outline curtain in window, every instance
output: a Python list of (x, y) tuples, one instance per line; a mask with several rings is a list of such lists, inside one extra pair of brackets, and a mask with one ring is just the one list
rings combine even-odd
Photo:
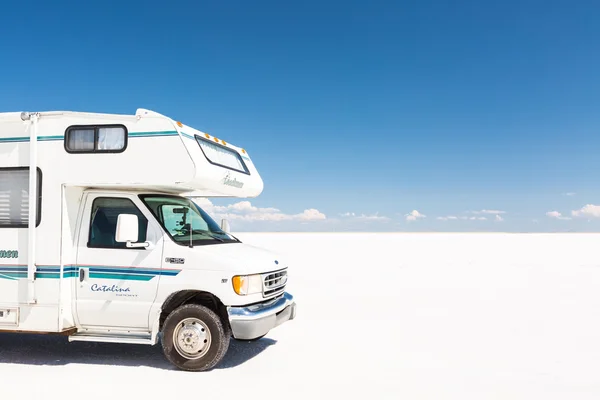
[(77, 130), (73, 130), (69, 132), (69, 136), (68, 149), (74, 151), (94, 151), (94, 141), (95, 137), (93, 129), (79, 129)]
[(28, 225), (29, 207), (28, 198), (29, 182), (29, 172), (27, 168), (22, 170), (8, 170), (4, 171), (0, 170), (0, 226), (22, 226), (26, 227)]
[(98, 134), (98, 150), (122, 150), (125, 146), (125, 132), (123, 128), (119, 127), (114, 127), (112, 128), (100, 128)]

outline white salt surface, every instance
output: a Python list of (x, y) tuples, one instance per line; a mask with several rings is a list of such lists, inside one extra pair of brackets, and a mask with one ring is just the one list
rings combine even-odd
[(0, 334), (0, 399), (68, 397), (114, 399), (152, 398), (311, 399), (321, 398), (420, 399), (599, 399), (600, 391), (600, 234), (239, 234), (241, 240), (276, 251), (287, 259), (291, 267), (289, 289), (299, 304), (297, 319), (281, 326), (257, 343), (233, 343), (223, 363), (212, 372), (188, 373), (175, 370), (165, 360), (158, 346), (70, 343), (59, 337)]

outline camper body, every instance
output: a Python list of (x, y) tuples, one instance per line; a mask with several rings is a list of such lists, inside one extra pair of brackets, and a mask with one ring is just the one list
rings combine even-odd
[(219, 226), (193, 199), (212, 197), (256, 197), (262, 192), (263, 182), (247, 151), (152, 111), (138, 109), (135, 115), (66, 112), (0, 113), (0, 331), (67, 334), (70, 341), (91, 341), (155, 345), (161, 341), (166, 358), (180, 369), (198, 371), (211, 369), (223, 358), (231, 338), (246, 340), (258, 339), (277, 326), (295, 317), (296, 305), (292, 295), (286, 292), (287, 264), (274, 254), (241, 242), (228, 232), (226, 220)]

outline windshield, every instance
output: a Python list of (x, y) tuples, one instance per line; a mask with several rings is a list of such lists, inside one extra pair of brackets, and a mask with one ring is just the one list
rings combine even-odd
[(183, 245), (199, 245), (237, 242), (237, 239), (221, 230), (218, 224), (202, 209), (192, 201), (184, 197), (160, 195), (146, 195), (140, 196), (142, 200), (172, 239), (177, 243)]

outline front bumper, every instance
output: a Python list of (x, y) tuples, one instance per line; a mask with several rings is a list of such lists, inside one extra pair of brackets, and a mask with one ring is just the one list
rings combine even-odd
[(296, 304), (292, 295), (287, 292), (281, 297), (269, 302), (243, 307), (227, 307), (229, 320), (234, 338), (242, 340), (251, 340), (265, 335), (272, 329), (296, 317)]

